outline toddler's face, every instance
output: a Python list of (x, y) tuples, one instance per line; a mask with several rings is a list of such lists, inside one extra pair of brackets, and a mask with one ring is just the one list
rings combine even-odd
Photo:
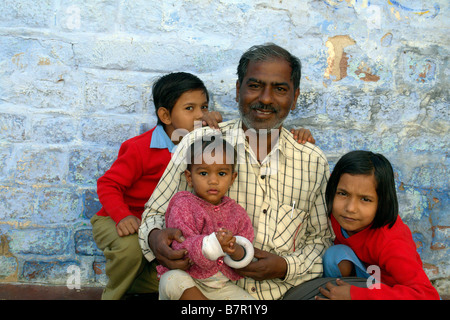
[(188, 184), (193, 188), (196, 195), (205, 200), (215, 205), (220, 204), (222, 198), (226, 193), (234, 181), (237, 175), (237, 172), (233, 172), (233, 165), (227, 164), (225, 155), (223, 161), (217, 161), (221, 163), (206, 164), (204, 159), (201, 164), (192, 164), (190, 171), (186, 170), (185, 173)]
[(332, 214), (344, 230), (346, 230), (349, 235), (352, 235), (364, 229), (370, 225), (375, 217), (378, 205), (378, 196), (376, 190), (376, 181), (374, 175), (352, 175), (345, 173), (340, 178), (336, 191), (332, 208)]

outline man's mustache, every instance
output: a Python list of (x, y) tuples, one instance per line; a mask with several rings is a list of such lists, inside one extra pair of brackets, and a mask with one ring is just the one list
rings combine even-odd
[(277, 107), (270, 104), (256, 103), (250, 106), (251, 111), (252, 110), (254, 110), (258, 109), (262, 111), (278, 112), (278, 108), (275, 108)]

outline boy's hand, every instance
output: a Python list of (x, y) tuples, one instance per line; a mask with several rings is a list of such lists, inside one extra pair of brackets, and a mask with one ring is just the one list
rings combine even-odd
[(204, 112), (203, 114), (202, 121), (202, 125), (204, 126), (208, 125), (210, 127), (214, 129), (219, 129), (218, 123), (222, 122), (223, 119), (220, 113), (216, 111), (210, 111), (208, 112)]
[(136, 233), (138, 232), (141, 223), (140, 219), (139, 219), (133, 215), (131, 215), (124, 218), (116, 225), (116, 229), (119, 236), (121, 237)]
[(307, 142), (311, 142), (309, 143), (315, 144), (315, 140), (312, 135), (309, 129), (301, 128), (299, 129), (291, 129), (291, 134), (292, 132), (294, 139), (299, 143), (304, 144)]

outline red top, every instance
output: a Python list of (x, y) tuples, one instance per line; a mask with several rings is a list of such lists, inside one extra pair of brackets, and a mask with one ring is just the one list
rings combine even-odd
[(101, 216), (110, 216), (117, 223), (126, 217), (132, 214), (140, 219), (144, 209), (144, 205), (149, 199), (169, 162), (171, 158), (171, 154), (168, 149), (150, 148), (150, 144), (153, 133), (156, 127), (140, 135), (126, 141), (121, 145), (117, 159), (110, 168), (97, 182), (97, 192), (99, 200), (103, 207), (97, 214)]
[[(238, 280), (242, 277), (235, 272), (232, 268), (225, 264), (221, 258), (216, 261), (209, 260), (203, 256), (202, 250), (203, 238), (208, 235), (219, 230), (221, 228), (226, 228), (235, 235), (243, 236), (253, 243), (254, 233), (252, 223), (246, 211), (231, 198), (224, 196), (220, 204), (214, 205), (206, 201), (187, 191), (180, 191), (174, 195), (169, 203), (165, 216), (167, 228), (177, 228), (181, 230), (185, 238), (184, 242), (180, 243), (173, 241), (172, 246), (174, 250), (187, 249), (190, 258), (194, 263), (187, 271), (193, 278), (200, 279), (204, 279), (215, 275), (219, 270), (232, 281)], [(157, 266), (159, 276), (169, 270), (162, 266)]]
[(411, 299), (415, 300), (420, 299), (440, 299), (439, 295), (429, 280), (422, 267), (422, 262), (418, 253), (410, 231), (407, 225), (404, 224), (399, 216), (391, 229), (386, 226), (375, 229), (367, 228), (347, 238), (342, 235), (341, 228), (339, 224), (333, 216), (331, 216), (332, 227), (336, 235), (335, 244), (343, 244), (349, 246), (366, 266), (377, 265), (380, 269), (381, 285), (379, 289), (374, 288), (370, 289), (351, 286), (351, 299), (376, 300)]

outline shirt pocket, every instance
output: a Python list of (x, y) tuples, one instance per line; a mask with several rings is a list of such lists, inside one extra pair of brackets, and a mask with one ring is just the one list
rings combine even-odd
[(307, 212), (289, 205), (282, 205), (278, 207), (275, 224), (276, 225), (275, 232), (273, 239), (273, 242), (275, 250), (278, 254), (294, 252), (299, 246), (299, 241), (303, 236), (305, 232), (307, 223), (306, 221), (308, 214)]

